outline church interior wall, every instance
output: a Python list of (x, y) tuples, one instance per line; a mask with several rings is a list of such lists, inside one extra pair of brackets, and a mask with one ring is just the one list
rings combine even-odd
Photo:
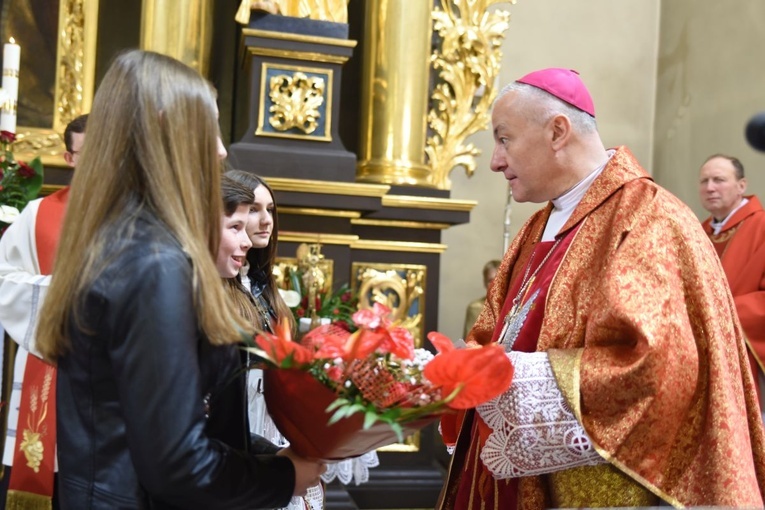
[(765, 195), (765, 154), (756, 151), (747, 144), (744, 134), (745, 125), (754, 114), (765, 110), (765, 59), (760, 50), (765, 43), (765, 3), (759, 0), (737, 0), (733, 3), (710, 0), (665, 0), (662, 4), (658, 68), (655, 135), (654, 140), (654, 174), (659, 182), (686, 202), (701, 219), (707, 216), (699, 201), (696, 185), (699, 169), (706, 157), (715, 153), (724, 153), (738, 157), (745, 167), (749, 194)]

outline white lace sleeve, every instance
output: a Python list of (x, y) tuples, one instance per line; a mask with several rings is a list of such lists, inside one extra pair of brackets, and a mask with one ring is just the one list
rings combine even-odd
[(600, 464), (605, 462), (594, 449), (588, 436), (568, 407), (554, 377), (547, 354), (543, 352), (535, 353), (509, 352), (509, 356), (515, 370), (512, 385), (508, 391), (496, 398), (477, 407), (477, 412), (492, 430), (481, 453), (481, 460), (497, 479), (502, 479), (543, 474), (579, 466)]
[(355, 458), (327, 464), (327, 471), (320, 477), (325, 483), (329, 483), (337, 479), (343, 484), (348, 485), (353, 481), (356, 485), (360, 485), (369, 481), (369, 469), (379, 466), (380, 462), (377, 454), (374, 450)]

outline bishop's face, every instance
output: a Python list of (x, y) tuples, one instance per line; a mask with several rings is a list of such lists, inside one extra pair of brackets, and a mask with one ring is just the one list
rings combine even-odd
[(528, 105), (520, 105), (517, 92), (508, 92), (497, 101), (492, 112), (492, 124), (495, 145), (490, 164), (491, 170), (503, 174), (512, 188), (513, 199), (519, 202), (529, 202), (542, 203), (557, 197), (557, 182), (561, 179), (555, 172), (551, 164), (554, 153), (551, 146), (552, 132), (550, 122), (535, 116)]

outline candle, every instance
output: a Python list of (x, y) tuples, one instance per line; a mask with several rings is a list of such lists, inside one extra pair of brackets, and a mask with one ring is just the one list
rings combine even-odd
[(18, 93), (20, 62), (20, 46), (16, 44), (13, 38), (10, 38), (10, 42), (5, 44), (3, 50), (2, 88), (5, 96), (5, 100), (2, 104), (0, 111), (0, 130), (8, 131), (15, 133), (16, 128)]

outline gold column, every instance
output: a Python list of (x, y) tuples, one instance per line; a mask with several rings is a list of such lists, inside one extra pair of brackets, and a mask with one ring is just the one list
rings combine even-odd
[(430, 167), (425, 161), (431, 44), (431, 16), (432, 0), (366, 0), (361, 105), (361, 131), (357, 169), (357, 180), (377, 183), (414, 185), (432, 187)]
[(209, 68), (212, 27), (212, 0), (143, 0), (141, 27), (141, 48), (171, 56), (198, 70), (202, 75), (206, 76)]

